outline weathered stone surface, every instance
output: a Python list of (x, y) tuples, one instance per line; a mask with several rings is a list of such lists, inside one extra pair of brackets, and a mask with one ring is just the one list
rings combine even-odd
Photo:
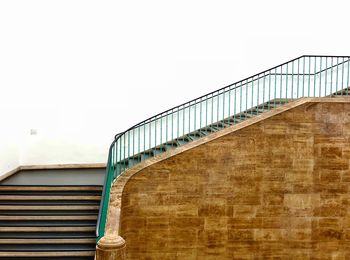
[(305, 104), (268, 119), (256, 123), (146, 167), (130, 178), (123, 190), (121, 212), (120, 234), (126, 241), (126, 259), (337, 259), (350, 259), (350, 196), (349, 192), (350, 172), (350, 119), (349, 115), (350, 105), (346, 103), (319, 103)]

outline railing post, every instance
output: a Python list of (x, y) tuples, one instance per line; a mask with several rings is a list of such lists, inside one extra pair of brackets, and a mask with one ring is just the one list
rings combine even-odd
[(97, 244), (96, 249), (96, 255), (95, 259), (98, 260), (122, 260), (126, 259), (126, 249), (125, 240), (120, 236), (107, 236), (109, 235), (102, 237)]

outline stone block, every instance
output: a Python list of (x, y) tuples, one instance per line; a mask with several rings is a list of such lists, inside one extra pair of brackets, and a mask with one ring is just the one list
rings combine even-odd
[(194, 216), (192, 217), (199, 216), (199, 205), (193, 204), (186, 204), (184, 205), (174, 205), (168, 206), (169, 212), (169, 216), (174, 216), (183, 217)]
[(146, 218), (146, 229), (149, 230), (157, 230), (168, 229), (170, 221), (170, 217), (150, 217)]
[(262, 224), (262, 218), (245, 218), (241, 217), (243, 218), (228, 218), (227, 225), (228, 229), (257, 229), (261, 228)]
[(215, 217), (213, 216), (219, 217), (223, 217), (227, 216), (226, 209), (226, 200), (224, 199), (205, 199), (207, 200), (203, 201), (199, 204), (198, 215), (201, 217)]
[(210, 230), (215, 229), (213, 230), (222, 229), (227, 230), (227, 222), (228, 218), (221, 218), (211, 217), (208, 217), (204, 218), (204, 230)]
[(177, 217), (175, 218), (171, 218), (169, 223), (169, 227), (171, 228), (178, 229), (203, 229), (204, 227), (204, 218), (192, 217), (180, 217), (182, 218)]
[(247, 193), (239, 192), (241, 193), (235, 192), (234, 191), (233, 196), (228, 197), (227, 202), (227, 204), (232, 205), (261, 205), (262, 203), (262, 199), (260, 195), (252, 192)]
[(335, 203), (328, 203), (314, 208), (314, 216), (321, 217), (345, 217), (347, 212), (345, 206)]
[[(279, 229), (257, 229), (255, 232), (255, 240), (260, 241), (281, 241), (286, 237), (285, 232), (283, 229)], [(283, 247), (280, 247), (280, 249), (283, 249)]]
[(344, 231), (341, 229), (324, 228), (321, 228), (317, 229), (313, 229), (312, 232), (312, 239), (318, 241), (332, 241), (337, 240), (335, 241), (342, 240), (344, 236)]
[(254, 229), (230, 229), (228, 232), (228, 242), (233, 243), (231, 242), (240, 241), (254, 241), (255, 237), (254, 236)]
[(236, 217), (254, 217), (256, 216), (256, 212), (257, 206), (247, 205), (234, 205), (233, 208), (233, 216)]

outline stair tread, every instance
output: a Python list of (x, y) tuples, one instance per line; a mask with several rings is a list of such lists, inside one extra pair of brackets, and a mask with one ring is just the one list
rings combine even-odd
[(97, 215), (81, 215), (59, 216), (61, 215), (53, 216), (48, 216), (42, 215), (44, 216), (38, 215), (40, 216), (35, 215), (31, 216), (24, 216), (20, 215), (22, 216), (0, 216), (0, 220), (14, 220), (12, 221), (20, 220), (97, 220)]
[(4, 205), (0, 205), (0, 210), (97, 210), (99, 209), (99, 205), (65, 205), (61, 206), (53, 205), (55, 206), (49, 205)]
[(64, 238), (54, 239), (28, 239), (24, 239), (20, 238), (22, 239), (0, 239), (0, 244), (87, 244), (96, 243), (96, 239), (94, 238), (84, 238), (68, 239)]
[(101, 198), (101, 196), (90, 196), (78, 195), (74, 196), (70, 195), (25, 195), (1, 195), (0, 197), (0, 201), (3, 200), (100, 200)]
[(14, 190), (23, 191), (102, 191), (102, 186), (33, 186), (7, 185), (0, 185), (0, 191), (16, 191)]
[(95, 251), (63, 251), (43, 252), (39, 252), (27, 251), (17, 252), (11, 251), (9, 252), (0, 252), (0, 257), (65, 257), (84, 256), (93, 256), (95, 255)]
[(55, 227), (1, 227), (0, 232), (70, 232), (74, 231), (81, 232), (91, 232), (95, 231), (95, 226), (91, 226), (73, 227), (59, 227), (53, 226)]

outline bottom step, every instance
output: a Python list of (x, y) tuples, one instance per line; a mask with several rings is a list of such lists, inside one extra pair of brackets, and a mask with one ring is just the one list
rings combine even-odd
[(59, 252), (55, 251), (57, 252), (0, 252), (0, 258), (6, 257), (7, 258), (18, 257), (16, 258), (33, 259), (39, 257), (45, 258), (54, 257), (54, 259), (80, 259), (78, 258), (85, 259), (93, 259), (95, 254), (95, 251), (84, 251), (64, 252)]

